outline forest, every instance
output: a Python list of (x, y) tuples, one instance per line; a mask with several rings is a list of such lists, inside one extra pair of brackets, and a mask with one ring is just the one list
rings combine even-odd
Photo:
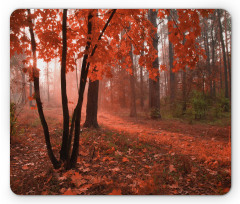
[(220, 195), (228, 193), (231, 187), (231, 17), (228, 11), (217, 9), (19, 9), (11, 13), (10, 22), (10, 186), (13, 192), (19, 195)]

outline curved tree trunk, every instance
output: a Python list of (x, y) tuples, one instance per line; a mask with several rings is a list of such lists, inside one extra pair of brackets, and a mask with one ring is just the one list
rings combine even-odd
[[(87, 63), (88, 55), (89, 54), (85, 54), (83, 59), (81, 73), (79, 93), (79, 96), (77, 104), (74, 110), (75, 117), (75, 121), (71, 121), (75, 123), (75, 130), (73, 148), (71, 157), (69, 162), (68, 168), (74, 168), (76, 165), (78, 155), (79, 145), (80, 129), (81, 113), (82, 109), (83, 97), (85, 89), (88, 71), (89, 69), (90, 63)], [(85, 49), (87, 53), (89, 49), (91, 44), (91, 43), (92, 24), (91, 20), (93, 16), (91, 11), (90, 10), (88, 17), (88, 39), (87, 44)], [(102, 31), (98, 39), (98, 41), (100, 41), (105, 31), (114, 15), (116, 11), (116, 9), (114, 9), (111, 14)], [(91, 56), (93, 56), (97, 48), (97, 44), (96, 44), (93, 49), (91, 53)]]
[(30, 14), (30, 9), (28, 9), (29, 21), (29, 26), (31, 41), (31, 45), (33, 57), (33, 71), (34, 87), (35, 97), (37, 105), (37, 107), (39, 115), (44, 132), (48, 155), (55, 169), (60, 167), (60, 163), (57, 160), (53, 153), (52, 149), (48, 127), (43, 111), (40, 95), (39, 82), (39, 72), (37, 68), (36, 49), (36, 43), (34, 35), (32, 21), (30, 17), (31, 13)]

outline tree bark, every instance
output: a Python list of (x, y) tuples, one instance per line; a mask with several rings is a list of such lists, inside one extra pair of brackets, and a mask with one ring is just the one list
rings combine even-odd
[[(160, 75), (156, 76), (156, 80), (153, 80), (149, 78), (149, 105), (151, 112), (151, 117), (154, 118), (161, 118), (160, 109), (160, 87), (159, 80), (159, 76)], [(157, 11), (153, 11), (151, 8), (149, 11), (149, 19), (155, 28), (157, 28)], [(157, 31), (154, 35), (154, 37), (152, 38), (154, 47), (158, 52), (158, 40)], [(159, 60), (157, 56), (153, 63), (153, 68), (159, 70)]]
[[(71, 121), (74, 122), (75, 127), (74, 140), (72, 154), (69, 162), (68, 168), (74, 168), (76, 165), (78, 154), (79, 146), (80, 126), (81, 116), (83, 97), (84, 93), (86, 84), (87, 76), (90, 64), (87, 60), (88, 59), (88, 55), (89, 54), (85, 54), (83, 59), (81, 73), (80, 84), (78, 101), (76, 106), (74, 110), (73, 117), (75, 113), (75, 120)], [(88, 17), (88, 39), (87, 44), (85, 49), (87, 53), (90, 47), (91, 43), (92, 24), (91, 20), (93, 16), (91, 11), (90, 10)], [(98, 41), (100, 41), (103, 35), (111, 20), (116, 12), (116, 9), (113, 9), (113, 10), (101, 33), (98, 39)], [(91, 53), (91, 56), (93, 56), (97, 48), (97, 44), (96, 44), (93, 49)]]
[(142, 111), (144, 107), (144, 97), (143, 82), (143, 68), (144, 67), (140, 66), (140, 104)]
[(69, 133), (69, 117), (68, 102), (66, 86), (66, 66), (67, 46), (67, 9), (65, 9), (63, 10), (62, 29), (62, 44), (63, 42), (62, 51), (61, 70), (61, 91), (62, 101), (63, 121), (63, 127), (62, 144), (60, 152), (60, 159), (64, 161), (67, 159), (67, 145)]
[(77, 91), (79, 89), (78, 84), (78, 78), (77, 65), (77, 60), (75, 58), (76, 70), (76, 79)]
[(206, 21), (206, 19), (204, 19), (204, 44), (207, 57), (206, 61), (208, 73), (208, 83), (210, 90), (210, 95), (213, 96), (212, 84), (211, 75), (210, 57), (209, 45), (208, 40), (208, 27)]
[(229, 56), (228, 46), (228, 42), (227, 29), (227, 15), (225, 10), (225, 34), (226, 48), (226, 52), (227, 58), (226, 56), (228, 69), (229, 86), (229, 91), (230, 101), (231, 99), (231, 62), (230, 62), (231, 60)]
[[(29, 85), (29, 94), (31, 98), (33, 94), (32, 91), (32, 82), (30, 80)], [(32, 107), (33, 106), (32, 101), (33, 100), (29, 100), (29, 106)]]
[(223, 56), (224, 68), (224, 74), (225, 90), (225, 97), (228, 98), (229, 98), (228, 87), (228, 83), (227, 66), (226, 55), (224, 42), (223, 37), (223, 33), (221, 21), (221, 16), (219, 8), (217, 11), (218, 16), (218, 20), (220, 33), (220, 39), (222, 47)]
[(182, 96), (183, 100), (182, 113), (184, 114), (186, 112), (187, 104), (186, 99), (187, 101), (186, 94), (186, 70), (182, 70)]
[[(170, 102), (173, 103), (175, 98), (175, 73), (173, 71), (173, 55), (174, 57), (173, 49), (173, 45), (170, 41), (169, 39), (169, 63), (170, 71), (169, 69), (170, 73)], [(169, 14), (168, 19), (168, 21), (170, 21), (170, 17), (171, 18)], [(169, 30), (168, 29), (168, 34), (170, 34)]]
[(137, 116), (136, 105), (136, 99), (135, 84), (134, 69), (134, 65), (133, 52), (133, 48), (131, 44), (131, 51), (130, 49), (129, 54), (131, 58), (132, 63), (131, 67), (132, 73), (129, 77), (130, 81), (131, 95), (130, 113), (130, 117), (135, 117)]
[(36, 43), (34, 34), (33, 30), (33, 26), (32, 21), (30, 15), (31, 15), (30, 10), (31, 9), (28, 9), (28, 13), (29, 27), (31, 42), (31, 46), (33, 57), (33, 73), (35, 97), (38, 111), (41, 122), (44, 132), (45, 140), (47, 148), (48, 155), (55, 169), (60, 167), (60, 163), (57, 160), (53, 153), (52, 149), (48, 127), (43, 111), (40, 95), (39, 82), (39, 71), (37, 68), (36, 48)]
[(22, 76), (22, 98), (21, 103), (24, 104), (25, 104), (26, 98), (26, 91), (25, 87), (26, 85), (25, 74), (22, 70), (21, 74)]
[[(215, 42), (212, 36), (212, 69), (214, 73), (215, 65)], [(212, 93), (214, 98), (216, 95), (216, 83), (214, 78), (213, 82), (212, 86), (213, 84), (212, 90), (213, 88), (213, 92)]]
[(49, 65), (47, 61), (47, 90), (48, 98), (48, 102), (50, 102), (50, 98), (49, 87)]
[(87, 99), (87, 100), (86, 119), (84, 125), (82, 126), (87, 127), (99, 128), (98, 122), (97, 121), (98, 103), (98, 98), (99, 84), (99, 80), (97, 80), (93, 81), (89, 80), (88, 94)]
[[(215, 74), (215, 42), (213, 28), (214, 30), (214, 23), (215, 19), (213, 14), (213, 21), (211, 31), (211, 38), (212, 54), (212, 70)], [(213, 82), (213, 97), (216, 97), (216, 84), (215, 80), (217, 79), (214, 79)]]

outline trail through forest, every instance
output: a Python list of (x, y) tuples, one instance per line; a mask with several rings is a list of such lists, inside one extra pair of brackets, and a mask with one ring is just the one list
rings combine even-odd
[[(222, 194), (228, 191), (231, 184), (230, 173), (231, 155), (229, 139), (230, 127), (221, 127), (202, 124), (195, 124), (191, 125), (180, 121), (166, 120), (153, 121), (145, 117), (131, 118), (126, 116), (100, 111), (98, 119), (101, 128), (97, 130), (93, 129), (83, 129), (81, 136), (78, 164), (75, 170), (66, 171), (62, 168), (58, 170), (53, 170), (48, 159), (41, 125), (34, 110), (20, 117), (19, 134), (11, 142), (11, 189), (18, 194), (184, 194)], [(61, 115), (53, 117), (53, 111), (60, 113), (54, 109), (48, 109), (46, 113), (50, 126), (51, 138), (55, 155), (59, 151), (61, 139)]]

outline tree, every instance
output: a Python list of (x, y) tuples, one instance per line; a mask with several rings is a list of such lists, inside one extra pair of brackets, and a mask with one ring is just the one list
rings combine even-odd
[(63, 129), (62, 146), (60, 152), (60, 157), (63, 161), (67, 159), (67, 143), (69, 135), (69, 118), (68, 101), (66, 87), (66, 68), (67, 48), (67, 9), (64, 9), (63, 11), (62, 26), (62, 45), (63, 43), (62, 51), (61, 70), (61, 89), (62, 101), (63, 121)]
[(98, 128), (99, 126), (97, 120), (98, 104), (98, 100), (99, 84), (99, 80), (92, 81), (90, 78), (89, 83), (88, 92), (87, 101), (86, 118), (85, 122), (83, 126), (86, 127), (91, 127)]
[[(161, 118), (160, 109), (160, 94), (159, 77), (159, 73), (158, 71), (159, 67), (158, 56), (156, 56), (154, 61), (152, 65), (153, 68), (157, 70), (156, 78), (154, 80), (150, 78), (149, 81), (149, 105), (151, 112), (151, 117), (154, 118)], [(157, 11), (153, 11), (153, 9), (150, 9), (149, 12), (149, 19), (155, 29), (153, 32), (154, 33), (152, 37), (153, 45), (154, 48), (157, 52), (158, 50), (158, 45), (157, 26)]]
[(131, 64), (131, 69), (132, 75), (131, 73), (129, 77), (130, 81), (131, 94), (130, 109), (130, 117), (134, 117), (137, 116), (136, 105), (136, 99), (135, 84), (134, 67), (133, 50), (132, 44), (129, 53), (132, 63)]
[[(32, 13), (28, 10), (18, 10), (11, 16), (11, 57), (15, 52), (26, 53), (27, 70), (30, 80), (34, 82), (34, 94), (41, 123), (43, 128), (49, 156), (54, 168), (58, 168), (63, 161), (67, 169), (76, 167), (79, 147), (81, 113), (87, 78), (90, 78), (88, 95), (87, 116), (85, 123), (89, 122), (97, 126), (98, 95), (99, 81), (104, 77), (108, 78), (105, 82), (105, 89), (111, 89), (112, 99), (116, 100), (122, 98), (122, 107), (129, 104), (132, 116), (136, 115), (138, 99), (142, 108), (144, 103), (142, 89), (146, 87), (147, 76), (143, 74), (145, 68), (148, 72), (149, 78), (149, 102), (153, 118), (160, 118), (160, 72), (167, 66), (162, 63), (159, 67), (158, 23), (161, 18), (168, 18), (168, 23), (163, 22), (168, 27), (169, 53), (171, 73), (183, 70), (183, 94), (183, 100), (186, 104), (188, 92), (191, 82), (188, 77), (198, 64), (200, 68), (205, 53), (201, 47), (203, 40), (199, 43), (196, 39), (200, 40), (201, 30), (199, 16), (206, 16), (208, 12), (197, 10), (176, 10), (173, 15), (167, 10), (140, 9), (132, 10), (98, 10), (94, 9), (84, 10), (36, 10)], [(61, 96), (63, 119), (62, 141), (59, 162), (52, 151), (48, 126), (44, 116), (39, 87), (39, 70), (37, 64), (37, 59), (43, 59), (46, 64), (53, 59), (60, 59), (61, 67)], [(77, 103), (70, 118), (68, 103), (66, 74), (76, 69), (77, 60), (82, 61), (80, 78), (77, 88)], [(23, 33), (24, 28), (29, 28), (30, 39)], [(129, 79), (130, 86), (121, 85)], [(165, 81), (161, 86), (168, 86), (166, 74)], [(118, 78), (118, 84), (114, 81), (112, 77)], [(123, 91), (119, 91), (120, 87), (124, 87)], [(75, 72), (73, 78), (75, 83)], [(24, 46), (25, 50), (21, 51)]]
[(39, 84), (39, 71), (37, 68), (36, 48), (36, 42), (33, 30), (33, 24), (32, 22), (30, 9), (28, 9), (28, 16), (29, 28), (31, 43), (31, 47), (33, 59), (32, 75), (34, 84), (34, 95), (37, 105), (37, 107), (38, 111), (42, 126), (44, 130), (45, 140), (47, 148), (48, 155), (55, 169), (60, 167), (60, 163), (57, 160), (53, 153), (51, 144), (50, 139), (49, 131), (48, 127), (43, 111), (41, 99), (40, 95)]
[[(173, 55), (174, 57), (173, 49), (173, 45), (169, 39), (169, 63), (170, 71), (169, 69), (170, 75), (170, 100), (172, 104), (174, 102), (175, 94), (175, 73), (173, 71)], [(169, 22), (171, 20), (171, 16), (169, 14), (168, 19)], [(168, 30), (168, 36), (170, 33), (169, 28)]]
[(227, 70), (227, 61), (226, 57), (225, 46), (223, 38), (223, 32), (221, 20), (221, 14), (219, 9), (218, 8), (217, 13), (219, 28), (219, 32), (220, 30), (219, 34), (222, 48), (223, 57), (224, 69), (224, 74), (225, 90), (225, 97), (228, 98), (229, 98), (228, 87), (228, 81), (227, 77), (228, 79)]

